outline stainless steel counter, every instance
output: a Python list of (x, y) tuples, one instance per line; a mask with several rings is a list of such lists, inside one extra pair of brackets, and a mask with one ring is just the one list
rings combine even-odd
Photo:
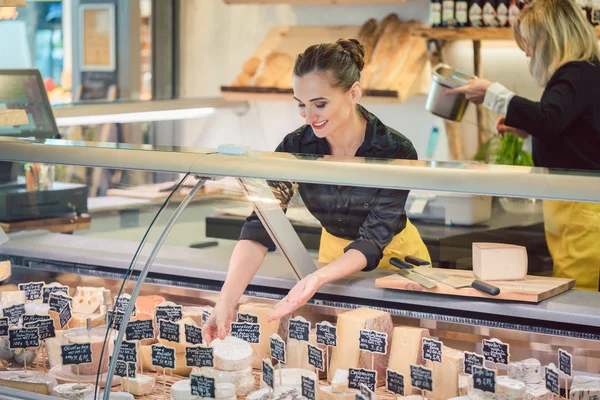
[[(600, 293), (572, 290), (537, 304), (480, 299), (379, 289), (374, 286), (374, 280), (390, 272), (375, 271), (356, 275), (347, 280), (342, 280), (323, 287), (313, 300), (314, 304), (341, 307), (351, 307), (355, 305), (367, 305), (386, 309), (396, 315), (418, 318), (569, 336), (600, 340)], [(96, 274), (95, 269), (110, 271), (118, 276), (127, 269), (138, 244), (134, 242), (72, 236), (42, 232), (27, 232), (11, 235), (11, 240), (0, 247), (0, 254), (14, 257), (24, 265), (40, 268), (77, 268), (78, 273)], [(219, 248), (197, 249), (165, 245), (161, 251), (150, 274), (150, 281), (183, 286), (196, 285), (200, 282), (206, 288), (218, 291), (225, 277), (227, 266), (222, 257), (223, 251), (230, 251), (221, 244)], [(259, 273), (252, 282), (248, 292), (255, 296), (270, 298), (279, 298), (296, 283), (290, 269), (286, 268), (278, 254), (269, 253)]]

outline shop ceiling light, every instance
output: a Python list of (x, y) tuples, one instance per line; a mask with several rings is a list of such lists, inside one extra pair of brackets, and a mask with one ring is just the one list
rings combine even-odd
[(57, 127), (96, 125), (108, 123), (132, 123), (181, 120), (201, 118), (211, 115), (215, 112), (215, 108), (209, 107), (204, 108), (197, 108), (169, 110), (129, 113), (121, 113), (97, 115), (90, 115), (66, 117), (56, 117)]

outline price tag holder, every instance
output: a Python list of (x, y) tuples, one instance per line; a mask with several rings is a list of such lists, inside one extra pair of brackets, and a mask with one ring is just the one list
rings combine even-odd
[(209, 347), (185, 347), (186, 367), (214, 367), (214, 361), (213, 348)]
[(301, 395), (307, 399), (310, 400), (317, 400), (316, 393), (316, 384), (315, 380), (305, 376), (301, 376)]
[(262, 372), (262, 380), (272, 389), (274, 389), (274, 370), (270, 360), (266, 359), (264, 361), (263, 359)]
[(72, 318), (71, 307), (70, 303), (68, 301), (64, 306), (59, 313), (59, 321), (61, 329), (61, 330), (65, 328), (68, 324)]
[(502, 342), (496, 339), (489, 340), (483, 339), (483, 353), (485, 360), (490, 361), (496, 364), (509, 365), (510, 353), (509, 345)]
[(237, 322), (242, 323), (246, 322), (247, 323), (258, 323), (258, 317), (255, 315), (248, 313), (238, 313), (237, 316)]
[(370, 353), (387, 354), (387, 333), (379, 332), (371, 330), (360, 330), (359, 335), (359, 349), (362, 351), (366, 351)]
[(309, 337), (310, 335), (311, 323), (300, 317), (289, 320), (288, 325), (288, 338), (308, 342), (310, 338)]
[(8, 317), (0, 317), (0, 337), (5, 337), (9, 336), (9, 321)]
[(316, 368), (317, 370), (324, 371), (323, 350), (322, 350), (317, 347), (310, 344), (308, 344), (308, 360), (309, 364)]
[(411, 382), (411, 386), (424, 390), (429, 391), (433, 391), (433, 377), (432, 370), (418, 365), (410, 364)]
[(180, 341), (180, 332), (179, 325), (175, 323), (169, 321), (163, 320), (159, 320), (159, 338), (168, 341), (179, 343)]
[(215, 398), (215, 379), (202, 375), (192, 374), (190, 376), (191, 396), (198, 396), (202, 398)]
[(546, 367), (545, 368), (545, 385), (546, 389), (547, 389), (553, 393), (558, 396), (560, 396), (560, 391), (559, 374), (555, 371)]
[(166, 320), (172, 322), (177, 322), (183, 318), (182, 309), (182, 305), (178, 305), (174, 306), (155, 306), (155, 316), (156, 320), (162, 320), (160, 319)]
[(61, 345), (61, 354), (63, 365), (76, 365), (87, 364), (92, 363), (92, 358), (91, 343), (79, 343), (81, 344)]
[(72, 298), (64, 293), (62, 292), (56, 292), (50, 294), (49, 299), (49, 310), (59, 313), (66, 304), (69, 303), (72, 305)]
[(399, 396), (404, 396), (404, 387), (405, 389), (404, 380), (404, 375), (392, 370), (388, 369), (386, 371), (386, 390)]
[(465, 374), (472, 375), (472, 368), (476, 366), (479, 367), (484, 367), (484, 357), (476, 353), (468, 352), (464, 352), (464, 358), (463, 369)]
[(175, 369), (175, 349), (170, 347), (163, 346), (157, 345), (151, 345), (151, 364), (156, 367), (159, 367), (165, 369)]
[(246, 341), (247, 342), (256, 344), (260, 343), (261, 328), (259, 323), (231, 323), (230, 335)]
[(422, 350), (423, 358), (430, 361), (435, 362), (442, 363), (442, 356), (443, 342), (432, 339), (426, 338), (422, 338)]
[(202, 330), (202, 329), (193, 325), (185, 324), (184, 325), (185, 341), (190, 344), (194, 345), (201, 344), (203, 343)]
[(281, 339), (271, 336), (270, 339), (270, 351), (271, 357), (284, 364), (286, 363), (286, 354), (285, 343)]
[(26, 301), (32, 301), (37, 300), (42, 298), (42, 291), (45, 284), (44, 282), (31, 282), (27, 283), (22, 283), (18, 284), (19, 291), (25, 291)]
[(4, 317), (8, 317), (10, 325), (16, 325), (19, 323), (21, 316), (25, 314), (25, 304), (21, 303), (8, 307), (2, 309)]
[(114, 374), (121, 377), (127, 377), (133, 379), (137, 378), (136, 377), (136, 363), (130, 362), (129, 363), (121, 361), (117, 361), (115, 368), (115, 372)]
[(113, 330), (120, 330), (123, 321), (124, 313), (120, 312), (113, 313), (115, 312), (112, 311), (108, 311), (107, 313), (107, 317), (108, 325), (112, 327)]
[(69, 287), (67, 286), (43, 286), (42, 291), (42, 299), (44, 304), (46, 304), (49, 302), (50, 294), (54, 293), (61, 292), (67, 295), (68, 296), (69, 291)]
[[(132, 321), (128, 323), (125, 334), (127, 341), (138, 341), (146, 339), (150, 339), (154, 338), (154, 323), (152, 319), (142, 320)], [(120, 316), (122, 322), (123, 313), (119, 313), (116, 315)]]
[(121, 346), (119, 350), (118, 357), (118, 361), (129, 362), (137, 363), (137, 347), (135, 342), (122, 341)]
[(36, 348), (40, 347), (39, 338), (38, 328), (22, 328), (18, 329), (8, 329), (9, 343), (9, 348), (12, 350), (21, 349)]
[(333, 347), (337, 347), (337, 328), (328, 322), (323, 322), (321, 323), (317, 323), (316, 326), (317, 343), (327, 346)]
[[(131, 296), (128, 294), (124, 294), (122, 295), (114, 298), (114, 305), (115, 303), (114, 309), (116, 312), (125, 313), (129, 304)], [(135, 317), (137, 311), (135, 305), (134, 306), (131, 315)]]
[(478, 389), (484, 392), (495, 393), (495, 379), (496, 375), (494, 370), (488, 369), (484, 367), (475, 366), (474, 365), (472, 369), (473, 373), (473, 384), (475, 389)]
[(377, 371), (371, 370), (350, 368), (349, 371), (348, 383), (350, 389), (360, 389), (361, 385), (364, 385), (371, 390), (374, 391), (376, 386), (377, 380)]
[(570, 377), (572, 376), (572, 355), (566, 351), (562, 349), (559, 349), (558, 354), (558, 362), (559, 370), (563, 372), (566, 375)]
[(54, 322), (48, 315), (48, 318), (38, 319), (32, 322), (24, 323), (24, 328), (38, 328), (39, 341), (44, 340), (51, 338), (56, 338), (56, 332)]

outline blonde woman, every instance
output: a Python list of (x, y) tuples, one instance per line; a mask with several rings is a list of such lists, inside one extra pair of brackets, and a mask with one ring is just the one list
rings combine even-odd
[[(496, 124), (500, 136), (509, 133), (524, 138), (532, 135), (533, 157), (536, 166), (559, 169), (600, 170), (600, 53), (596, 34), (575, 3), (569, 0), (536, 0), (519, 15), (513, 31), (517, 43), (530, 59), (530, 71), (537, 82), (545, 88), (540, 102), (531, 101), (514, 94), (500, 84), (481, 79), (472, 80), (465, 86), (449, 91), (451, 93), (464, 93), (471, 102), (482, 105), (501, 115)], [(554, 262), (554, 276), (574, 278), (578, 288), (598, 291), (600, 273), (600, 204), (556, 201), (544, 201), (545, 226), (547, 243)]]

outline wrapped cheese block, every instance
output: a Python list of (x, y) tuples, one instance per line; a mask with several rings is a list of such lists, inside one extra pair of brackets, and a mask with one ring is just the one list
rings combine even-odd
[(154, 387), (155, 383), (155, 378), (145, 375), (140, 374), (136, 374), (135, 378), (124, 377), (121, 381), (123, 390), (136, 396), (143, 396), (151, 393)]
[(524, 400), (553, 400), (554, 396), (552, 392), (545, 388), (545, 383), (541, 383), (529, 384), (526, 385), (526, 389), (525, 393)]
[[(171, 390), (171, 400), (202, 400), (205, 398), (198, 396), (191, 395), (191, 384), (190, 380), (181, 380), (172, 385)], [(234, 385), (229, 383), (215, 383), (215, 399), (220, 400), (227, 400), (231, 399), (235, 400), (236, 398)]]
[(543, 368), (541, 365), (540, 361), (532, 358), (524, 360), (510, 363), (509, 368), (508, 376), (510, 378), (518, 380), (527, 384), (539, 383), (543, 381)]
[(234, 385), (236, 389), (235, 395), (239, 397), (244, 397), (254, 390), (255, 384), (255, 379), (252, 372), (252, 367), (250, 366), (246, 368), (238, 371), (222, 371), (212, 368), (205, 367), (201, 368), (192, 368), (192, 374), (201, 374), (215, 379), (215, 383), (230, 383)]
[(285, 341), (287, 337), (287, 332), (289, 319), (289, 315), (275, 321), (268, 322), (268, 317), (273, 309), (273, 305), (261, 303), (246, 303), (239, 306), (239, 313), (250, 314), (256, 316), (261, 327), (260, 343), (251, 345), (254, 352), (253, 363), (253, 368), (258, 369), (262, 369), (262, 360), (266, 358), (270, 358), (270, 336), (277, 333)]
[(359, 350), (359, 331), (363, 329), (386, 333), (388, 337), (388, 346), (386, 354), (374, 354), (374, 367), (377, 372), (378, 384), (384, 384), (390, 353), (390, 347), (393, 343), (392, 337), (393, 329), (393, 324), (389, 313), (377, 310), (366, 308), (359, 308), (353, 310), (344, 312), (339, 314), (337, 323), (338, 343), (337, 347), (333, 348), (332, 356), (330, 366), (330, 371), (336, 371), (339, 369), (360, 368), (371, 369), (372, 361), (372, 354)]
[(52, 390), (57, 384), (56, 380), (48, 373), (36, 371), (0, 371), (0, 386), (46, 395), (50, 394)]
[(334, 392), (332, 386), (324, 386), (319, 388), (319, 398), (323, 400), (355, 400), (355, 395), (360, 393), (360, 391), (352, 389), (345, 393), (338, 393)]
[[(307, 377), (317, 382), (316, 374), (312, 371), (304, 369), (294, 368), (282, 368), (281, 370), (277, 366), (274, 371), (274, 383), (276, 387), (280, 386), (280, 381), (282, 386), (289, 387), (295, 387), (299, 390), (301, 390), (302, 384), (302, 376)], [(266, 383), (261, 380), (261, 388), (267, 387)]]
[(254, 354), (253, 350), (249, 343), (241, 339), (232, 336), (228, 336), (224, 339), (214, 339), (209, 346), (213, 348), (214, 363), (214, 367), (219, 370), (226, 371), (237, 371), (245, 369), (252, 365)]
[(526, 387), (524, 383), (507, 377), (508, 376), (496, 376), (496, 393), (484, 392), (478, 389), (473, 389), (469, 396), (474, 399), (486, 399), (495, 400), (499, 399), (506, 400), (519, 400), (523, 399), (525, 395)]
[(246, 400), (300, 400), (304, 397), (301, 396), (301, 391), (294, 387), (287, 387), (283, 386), (275, 389), (271, 396), (270, 392), (270, 388), (264, 388), (254, 392), (250, 394), (246, 397)]
[(427, 360), (425, 365), (432, 370), (433, 376), (433, 392), (428, 394), (434, 399), (446, 399), (459, 396), (459, 376), (463, 370), (464, 358), (464, 352), (444, 346), (442, 348), (442, 363), (434, 362)]
[[(422, 338), (431, 336), (428, 329), (404, 326), (399, 326), (394, 328), (390, 354), (389, 364), (388, 368), (407, 377), (410, 377), (410, 364), (421, 365), (422, 361)], [(410, 383), (410, 379), (405, 379), (405, 394), (413, 394), (413, 388)]]
[(62, 399), (73, 400), (82, 400), (85, 396), (89, 394), (93, 394), (95, 386), (91, 384), (86, 384), (68, 383), (55, 386), (51, 391), (51, 395)]
[(572, 400), (592, 400), (600, 398), (600, 378), (587, 376), (581, 376), (577, 375), (573, 377), (572, 383), (570, 388), (569, 399)]
[(473, 263), (473, 272), (478, 279), (486, 281), (503, 280), (521, 280), (525, 279), (528, 269), (528, 262), (527, 251), (525, 247), (513, 245), (496, 243), (472, 243)]
[(174, 342), (162, 339), (159, 337), (158, 341), (161, 345), (174, 348), (177, 353), (185, 353), (185, 347), (190, 345), (185, 340), (185, 324), (196, 326), (194, 322), (191, 318), (187, 317), (180, 320), (175, 323), (179, 326), (179, 338), (180, 338), (179, 342)]

